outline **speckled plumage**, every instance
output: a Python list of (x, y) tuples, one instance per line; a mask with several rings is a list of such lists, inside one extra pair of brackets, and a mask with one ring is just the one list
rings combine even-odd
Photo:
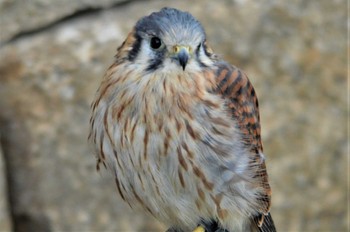
[[(260, 135), (258, 103), (254, 89), (247, 77), (241, 70), (217, 58), (208, 47), (204, 30), (200, 24), (188, 13), (168, 8), (164, 9), (141, 19), (118, 50), (115, 61), (107, 71), (97, 92), (92, 108), (90, 140), (95, 145), (98, 163), (102, 163), (109, 167), (115, 175), (117, 188), (120, 195), (131, 207), (141, 207), (175, 230), (182, 231), (192, 231), (199, 223), (208, 229), (210, 222), (216, 223), (218, 229), (230, 231), (275, 231), (272, 219), (269, 213), (271, 193), (266, 170)], [(162, 43), (159, 48), (152, 48), (151, 39), (157, 37)], [(180, 54), (188, 56), (183, 68)]]

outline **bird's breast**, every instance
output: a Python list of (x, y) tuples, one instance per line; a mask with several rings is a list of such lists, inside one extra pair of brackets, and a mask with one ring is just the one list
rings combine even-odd
[(223, 99), (207, 90), (205, 82), (191, 80), (181, 81), (175, 78), (181, 78), (176, 76), (172, 78), (142, 80), (136, 85), (118, 86), (115, 91), (110, 93), (109, 100), (99, 104), (98, 113), (95, 118), (102, 127), (97, 127), (95, 135), (97, 146), (107, 162), (115, 172), (118, 190), (123, 199), (132, 205), (138, 205), (165, 222), (182, 224), (194, 228), (201, 218), (225, 217), (228, 211), (220, 206), (221, 201), (225, 201), (221, 193), (232, 187), (231, 183), (241, 181), (235, 178), (244, 173), (248, 164), (248, 159), (243, 155), (245, 151), (242, 144), (242, 139), (237, 126), (227, 111), (226, 104)]

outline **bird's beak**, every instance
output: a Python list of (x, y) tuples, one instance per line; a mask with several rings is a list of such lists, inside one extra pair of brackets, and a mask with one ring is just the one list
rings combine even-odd
[(179, 63), (183, 69), (184, 71), (189, 59), (191, 51), (191, 48), (188, 46), (179, 45), (175, 45), (173, 48), (173, 52), (174, 52), (176, 58), (178, 59)]

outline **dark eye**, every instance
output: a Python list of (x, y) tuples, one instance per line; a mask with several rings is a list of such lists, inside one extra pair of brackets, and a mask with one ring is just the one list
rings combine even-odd
[(160, 38), (156, 37), (152, 37), (150, 43), (151, 48), (156, 49), (160, 48), (162, 44), (162, 40), (161, 42)]

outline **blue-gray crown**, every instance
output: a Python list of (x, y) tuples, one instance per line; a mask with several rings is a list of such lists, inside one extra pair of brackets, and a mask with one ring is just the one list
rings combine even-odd
[(190, 13), (181, 11), (173, 8), (164, 8), (160, 10), (162, 11), (152, 13), (148, 16), (141, 18), (137, 23), (135, 27), (136, 29), (136, 33), (145, 33), (149, 35), (158, 36), (164, 36), (177, 38), (177, 40), (185, 40), (197, 38), (199, 37), (201, 40), (205, 40), (205, 33), (203, 28), (201, 25)]

